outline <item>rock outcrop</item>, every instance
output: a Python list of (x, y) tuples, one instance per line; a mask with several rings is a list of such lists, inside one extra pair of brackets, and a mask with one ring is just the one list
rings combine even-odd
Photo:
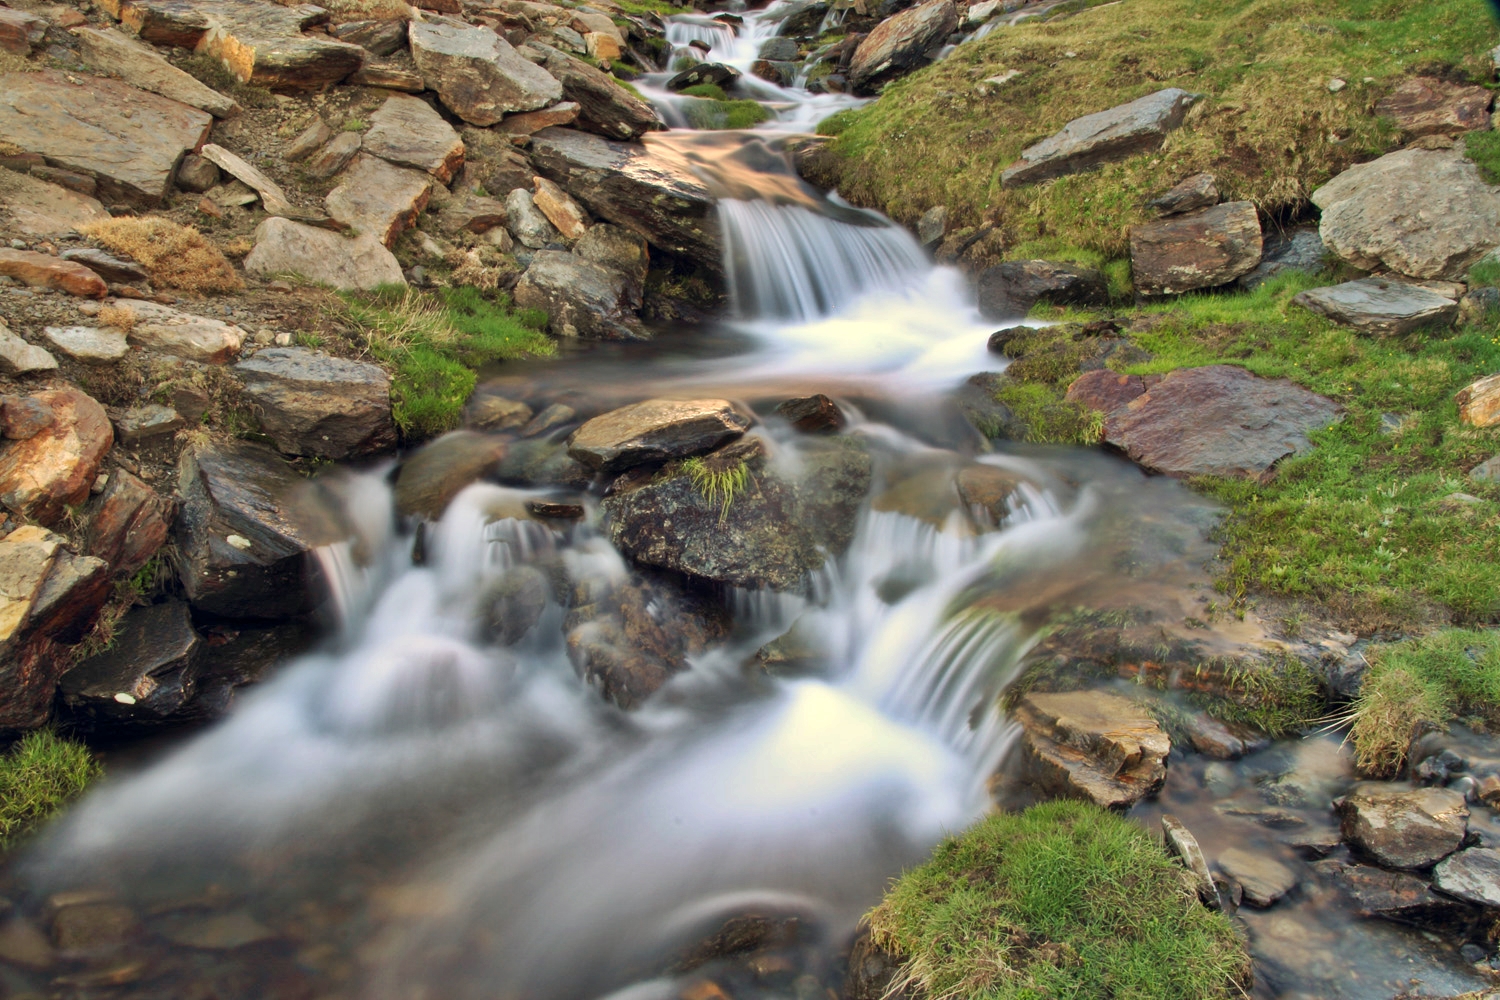
[(546, 71), (525, 59), (503, 38), (489, 28), (475, 27), (448, 18), (424, 17), (409, 26), (409, 44), (418, 69), (428, 89), (436, 91), (443, 105), (467, 122), (480, 126), (495, 125), (509, 112), (535, 110), (557, 102), (564, 96), (561, 83)]
[(1125, 809), (1160, 788), (1166, 778), (1166, 758), (1171, 749), (1171, 740), (1145, 708), (1118, 695), (1093, 690), (1062, 693), (1030, 693), (1021, 699), (1014, 715), (1024, 728), (1023, 745), (1029, 780), (1048, 794), (1085, 799), (1107, 808)]
[(958, 25), (958, 11), (952, 0), (926, 0), (883, 21), (860, 42), (849, 65), (849, 81), (856, 93), (872, 94), (886, 80), (909, 71), (925, 62), (929, 51), (943, 42)]
[(1312, 289), (1300, 293), (1292, 299), (1295, 304), (1338, 322), (1367, 332), (1384, 335), (1401, 335), (1422, 329), (1442, 329), (1452, 326), (1459, 310), (1457, 301), (1416, 284), (1379, 278), (1364, 278), (1334, 286)]
[(540, 309), (547, 313), (551, 332), (556, 336), (607, 339), (645, 339), (650, 335), (636, 318), (635, 312), (640, 306), (639, 291), (623, 274), (569, 253), (543, 250), (536, 253), (531, 263), (516, 285), (513, 293), (515, 302), (524, 308)]
[(1168, 88), (1116, 107), (1075, 119), (1053, 136), (1022, 151), (1020, 160), (1002, 172), (1002, 184), (1007, 187), (1019, 186), (1090, 169), (1103, 163), (1159, 148), (1168, 133), (1180, 127), (1189, 109), (1201, 96), (1176, 88)]

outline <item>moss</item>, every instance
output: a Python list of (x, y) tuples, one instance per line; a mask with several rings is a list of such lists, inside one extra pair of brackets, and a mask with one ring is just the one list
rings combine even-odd
[(364, 120), (356, 117), (348, 119), (342, 126), (342, 131), (347, 132), (361, 132), (368, 128), (368, 123)]
[(1009, 409), (1022, 429), (1021, 438), (1035, 443), (1089, 445), (1099, 443), (1104, 423), (1100, 415), (1078, 404), (1065, 400), (1058, 389), (1046, 384), (1004, 381), (994, 394), (994, 399)]
[(1203, 908), (1186, 884), (1183, 871), (1141, 827), (1090, 804), (1060, 801), (1036, 806), (1020, 814), (997, 814), (940, 845), (929, 862), (903, 875), (868, 918), (872, 941), (903, 960), (902, 974), (923, 996), (1000, 1000), (1047, 997), (1110, 997), (1137, 1000), (1202, 1000), (1243, 996), (1249, 981), (1249, 962), (1226, 916)]
[(772, 115), (763, 105), (751, 100), (720, 100), (695, 99), (684, 102), (682, 110), (689, 123), (695, 128), (707, 130), (738, 129), (750, 128), (769, 119)]
[(1472, 132), (1465, 136), (1465, 152), (1470, 159), (1474, 161), (1485, 181), (1490, 184), (1500, 184), (1500, 135), (1492, 131)]
[(719, 85), (711, 83), (704, 83), (685, 88), (680, 92), (683, 96), (694, 97), (718, 101), (725, 101), (729, 99), (727, 94)]
[(1289, 657), (1264, 663), (1199, 664), (1199, 670), (1218, 674), (1212, 695), (1193, 697), (1194, 701), (1210, 715), (1221, 720), (1248, 725), (1277, 738), (1305, 731), (1325, 716), (1327, 705), (1319, 679), (1300, 661)]
[(94, 780), (102, 774), (102, 769), (85, 745), (59, 737), (49, 729), (28, 733), (0, 759), (0, 847), (8, 848), (55, 814), (76, 797)]
[(1500, 261), (1492, 257), (1487, 257), (1474, 265), (1467, 274), (1468, 283), (1472, 286), (1495, 287), (1500, 286)]
[(156, 285), (188, 291), (218, 293), (237, 291), (243, 286), (238, 274), (218, 248), (194, 228), (181, 225), (157, 216), (141, 216), (104, 219), (84, 226), (81, 231), (107, 248), (140, 262)]

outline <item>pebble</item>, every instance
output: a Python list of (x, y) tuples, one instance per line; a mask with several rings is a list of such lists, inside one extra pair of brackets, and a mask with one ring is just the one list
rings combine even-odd
[(1331, 78), (1327, 84), (1327, 88), (1330, 93), (1337, 93), (1343, 90), (1348, 85), (1345, 80), (1338, 78)]

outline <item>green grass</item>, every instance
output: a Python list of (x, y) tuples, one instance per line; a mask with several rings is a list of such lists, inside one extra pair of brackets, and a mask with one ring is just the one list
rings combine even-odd
[(718, 100), (696, 99), (685, 102), (682, 108), (684, 115), (694, 128), (709, 130), (742, 129), (751, 128), (769, 119), (772, 115), (767, 108), (753, 100)]
[(739, 460), (725, 467), (720, 467), (701, 457), (694, 457), (686, 460), (681, 467), (687, 473), (693, 485), (709, 504), (720, 504), (720, 524), (725, 524), (733, 499), (749, 484), (749, 471), (745, 460)]
[(392, 389), (393, 419), (404, 437), (415, 440), (441, 433), (458, 425), (463, 406), (476, 384), (475, 368), (494, 361), (552, 354), (556, 346), (541, 330), (546, 317), (535, 310), (512, 311), (506, 298), (491, 302), (472, 287), (442, 289), (430, 296), (401, 286), (384, 286), (370, 293), (349, 293), (345, 297), (349, 314), (361, 336), (366, 350), (393, 370)]
[(102, 769), (85, 745), (59, 737), (50, 730), (38, 730), (27, 734), (0, 759), (0, 847), (8, 849), (79, 795), (91, 782), (102, 774)]
[(1226, 916), (1203, 908), (1185, 882), (1184, 872), (1140, 826), (1089, 804), (1057, 800), (1017, 814), (997, 814), (942, 844), (929, 862), (903, 875), (868, 919), (873, 942), (904, 960), (903, 972), (924, 997), (972, 1000), (1035, 1000), (1058, 997), (1128, 1000), (1203, 1000), (1244, 996), (1250, 964)]
[(1491, 130), (1480, 132), (1472, 132), (1464, 137), (1466, 155), (1477, 165), (1483, 179), (1490, 184), (1500, 184), (1500, 135)]
[(1023, 439), (1034, 443), (1092, 445), (1099, 441), (1103, 428), (1101, 416), (1077, 404), (1064, 400), (1059, 391), (1046, 384), (1007, 381), (994, 394), (995, 400), (1008, 408), (1024, 430)]
[(342, 127), (342, 131), (347, 132), (359, 132), (363, 131), (368, 127), (368, 123), (364, 120), (359, 118), (351, 118), (344, 123)]
[(639, 16), (655, 13), (664, 16), (691, 11), (690, 7), (677, 7), (660, 0), (615, 0), (615, 6), (626, 13)]
[(1365, 654), (1370, 665), (1352, 712), (1351, 738), (1359, 768), (1365, 775), (1387, 778), (1396, 776), (1405, 762), (1410, 739), (1425, 725), (1443, 728), (1460, 716), (1476, 715), (1489, 726), (1500, 722), (1500, 631), (1444, 630), (1399, 644), (1373, 647)]
[[(1318, 678), (1302, 662), (1290, 657), (1257, 664), (1224, 664), (1213, 687), (1214, 695), (1193, 696), (1192, 700), (1214, 718), (1247, 725), (1278, 739), (1303, 732), (1326, 716), (1327, 702)], [(1198, 669), (1208, 672), (1217, 665), (1203, 662)]]
[(718, 101), (726, 101), (730, 99), (727, 94), (718, 84), (708, 83), (703, 83), (686, 88), (679, 92), (684, 96), (695, 97)]

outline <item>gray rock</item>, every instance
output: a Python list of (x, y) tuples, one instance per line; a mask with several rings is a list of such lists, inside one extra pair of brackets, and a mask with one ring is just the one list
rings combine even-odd
[(649, 339), (649, 333), (634, 315), (641, 304), (639, 288), (619, 272), (568, 253), (544, 250), (537, 252), (513, 290), (514, 302), (522, 307), (540, 309), (547, 313), (553, 336), (625, 340)]
[(889, 17), (874, 28), (859, 44), (849, 65), (849, 80), (855, 93), (872, 94), (881, 84), (926, 63), (928, 51), (945, 39), (958, 25), (957, 6), (950, 0), (927, 0), (922, 3)]
[(1104, 306), (1108, 301), (1107, 283), (1098, 269), (1070, 263), (1036, 260), (1006, 261), (981, 272), (977, 281), (979, 311), (985, 318), (996, 321), (1023, 317), (1039, 302), (1055, 305)]
[(1084, 116), (1069, 123), (1057, 134), (1022, 151), (1020, 160), (1002, 172), (1002, 186), (1013, 187), (1087, 170), (1102, 164), (1159, 148), (1168, 133), (1179, 127), (1191, 107), (1201, 96), (1176, 88), (1168, 88), (1111, 109)]
[(1419, 869), (1429, 866), (1457, 850), (1463, 841), (1467, 830), (1468, 810), (1463, 795), (1447, 789), (1417, 788), (1387, 783), (1366, 783), (1356, 787), (1338, 803), (1342, 834), (1350, 844), (1383, 865), (1395, 868)]
[(122, 260), (100, 249), (90, 248), (73, 248), (62, 251), (58, 256), (63, 260), (74, 261), (88, 267), (108, 281), (128, 283), (148, 283), (149, 276), (144, 268), (132, 261)]
[(1354, 902), (1354, 914), (1363, 917), (1371, 917), (1420, 926), (1452, 925), (1457, 917), (1462, 917), (1463, 906), (1434, 892), (1423, 879), (1404, 872), (1389, 871), (1371, 866), (1354, 864), (1335, 859), (1327, 859), (1311, 865), (1317, 876), (1343, 892)]
[(37, 372), (54, 370), (58, 368), (58, 362), (47, 350), (30, 344), (12, 332), (0, 320), (0, 373), (11, 375), (19, 375)]
[(799, 48), (795, 40), (782, 36), (775, 36), (763, 43), (759, 50), (758, 55), (759, 59), (778, 61), (795, 61), (799, 55)]
[(741, 436), (751, 423), (750, 419), (736, 410), (731, 402), (722, 399), (678, 400), (654, 399), (616, 409), (587, 421), (575, 432), (569, 443), (569, 454), (591, 468), (606, 472), (619, 472), (637, 465), (663, 462), (705, 453)]
[(45, 327), (44, 334), (50, 344), (58, 351), (75, 360), (90, 364), (112, 364), (122, 359), (128, 351), (126, 335), (116, 330), (78, 326), (68, 327)]
[(397, 258), (374, 236), (362, 235), (350, 240), (331, 232), (280, 218), (268, 218), (258, 227), (255, 234), (256, 245), (243, 264), (248, 272), (269, 278), (285, 275), (293, 275), (337, 289), (371, 289), (383, 284), (406, 284)]
[(361, 46), (377, 57), (388, 57), (407, 45), (407, 22), (403, 20), (360, 20), (343, 23), (332, 27), (332, 34), (341, 41)]
[(1244, 901), (1258, 908), (1269, 907), (1296, 886), (1299, 880), (1295, 871), (1273, 858), (1239, 848), (1230, 848), (1218, 854), (1218, 867), (1242, 886)]
[(1251, 202), (1231, 202), (1132, 227), (1130, 233), (1132, 278), (1137, 291), (1143, 295), (1165, 295), (1225, 285), (1254, 269), (1262, 257), (1262, 238), (1258, 212)]
[(1452, 855), (1441, 862), (1434, 868), (1434, 887), (1449, 895), (1491, 909), (1500, 908), (1500, 850), (1472, 847)]
[(180, 712), (195, 693), (203, 642), (192, 626), (187, 602), (171, 600), (164, 603), (131, 609), (116, 627), (114, 641), (108, 650), (80, 662), (60, 678), (59, 689), (62, 704), (72, 715), (95, 726), (161, 722)]
[(198, 154), (187, 154), (179, 165), (175, 177), (175, 184), (182, 190), (197, 193), (206, 193), (219, 184), (221, 179), (220, 170), (211, 162)]
[(1500, 288), (1489, 286), (1480, 286), (1469, 290), (1459, 299), (1459, 323), (1465, 325), (1477, 325), (1489, 321), (1496, 313), (1500, 313)]
[(1324, 242), (1339, 257), (1364, 270), (1388, 269), (1414, 278), (1462, 280), (1469, 267), (1500, 244), (1500, 191), (1484, 182), (1475, 165), (1458, 150), (1404, 149), (1350, 168), (1312, 193), (1312, 201), (1321, 209), (1320, 232)]
[(120, 441), (132, 444), (174, 433), (185, 425), (185, 420), (171, 407), (153, 403), (129, 408), (122, 412), (114, 422), (117, 437)]
[(472, 27), (459, 21), (425, 16), (409, 26), (409, 44), (418, 69), (429, 89), (435, 90), (444, 106), (472, 125), (486, 126), (496, 124), (508, 112), (537, 110), (563, 99), (562, 84), (545, 70), (526, 60), (495, 32), (485, 27)]
[(1495, 483), (1500, 482), (1500, 453), (1497, 454), (1482, 462), (1469, 471), (1468, 475), (1470, 479), (1481, 482)]
[(136, 316), (136, 321), (127, 334), (127, 342), (152, 352), (209, 364), (221, 364), (233, 360), (239, 353), (246, 336), (245, 331), (234, 325), (220, 320), (184, 312), (153, 302), (134, 300), (129, 306)]
[(234, 117), (242, 110), (234, 100), (212, 89), (170, 63), (152, 47), (111, 28), (81, 26), (71, 32), (77, 40), (80, 54), (93, 69), (118, 77), (132, 86), (207, 112), (218, 118)]
[(614, 78), (581, 60), (552, 48), (531, 43), (526, 47), (536, 53), (544, 68), (560, 82), (566, 100), (577, 104), (576, 128), (617, 140), (633, 140), (650, 131), (665, 129), (665, 125), (651, 105), (623, 88)]
[(1275, 276), (1287, 272), (1315, 274), (1322, 272), (1326, 268), (1328, 253), (1315, 226), (1299, 226), (1283, 233), (1274, 231), (1263, 234), (1263, 249), (1260, 263), (1252, 270), (1236, 280), (1236, 284), (1243, 289), (1252, 290)]
[(1187, 178), (1160, 196), (1148, 202), (1148, 206), (1162, 216), (1176, 215), (1219, 204), (1220, 196), (1214, 175), (1207, 173), (1200, 173)]
[(737, 69), (726, 64), (703, 62), (690, 67), (678, 73), (669, 79), (666, 85), (670, 90), (678, 92), (694, 86), (711, 85), (726, 89), (731, 88), (742, 76)]
[(283, 453), (335, 459), (380, 452), (396, 445), (396, 435), (391, 415), (390, 378), (382, 368), (374, 364), (326, 356), (298, 347), (264, 349), (235, 366), (263, 429)]
[(283, 152), (283, 159), (290, 163), (304, 160), (334, 137), (334, 131), (319, 117), (294, 139)]
[(532, 249), (541, 249), (550, 244), (559, 244), (563, 242), (562, 236), (547, 218), (536, 206), (533, 193), (525, 188), (517, 188), (508, 193), (504, 205), (508, 229), (521, 244)]
[(917, 237), (922, 246), (927, 247), (937, 243), (942, 239), (946, 232), (948, 216), (948, 210), (946, 205), (936, 205), (924, 212), (917, 224)]
[(1458, 314), (1458, 302), (1420, 286), (1388, 279), (1364, 278), (1335, 286), (1312, 289), (1300, 293), (1291, 300), (1296, 304), (1335, 321), (1368, 332), (1385, 335), (1401, 335), (1424, 328), (1442, 329), (1452, 326)]
[(322, 180), (332, 177), (341, 171), (362, 148), (363, 136), (355, 132), (342, 132), (313, 154), (307, 161), (304, 171), (311, 179)]
[(439, 519), (450, 501), (465, 487), (494, 471), (507, 452), (506, 443), (501, 438), (469, 431), (453, 431), (438, 438), (403, 460), (393, 489), (397, 510), (403, 516), (417, 515), (433, 520)]
[(1162, 814), (1161, 822), (1164, 841), (1170, 853), (1178, 858), (1191, 873), (1194, 887), (1200, 901), (1212, 910), (1220, 909), (1221, 902), (1205, 857), (1198, 842), (1189, 829), (1171, 814)]
[(412, 225), (429, 200), (433, 179), (425, 172), (403, 168), (362, 152), (341, 176), (339, 185), (326, 195), (325, 204), (330, 217), (351, 227), (358, 235), (373, 236), (387, 247), (393, 247), (401, 232)]
[(1171, 740), (1147, 710), (1134, 701), (1104, 691), (1078, 691), (1061, 693), (1031, 693), (1021, 698), (1014, 715), (1023, 727), (1024, 764), (1027, 781), (1045, 793), (1091, 801), (1104, 808), (1125, 809), (1154, 792), (1164, 783)]
[(425, 102), (415, 97), (400, 94), (391, 96), (371, 117), (369, 130), (364, 135), (362, 146), (364, 151), (396, 165), (425, 171), (444, 184), (452, 180), (456, 171), (463, 165), (465, 149), (457, 131)]
[(646, 240), (637, 234), (618, 226), (606, 223), (599, 223), (590, 227), (571, 249), (575, 255), (623, 274), (638, 289), (643, 289), (649, 268), (649, 252)]

